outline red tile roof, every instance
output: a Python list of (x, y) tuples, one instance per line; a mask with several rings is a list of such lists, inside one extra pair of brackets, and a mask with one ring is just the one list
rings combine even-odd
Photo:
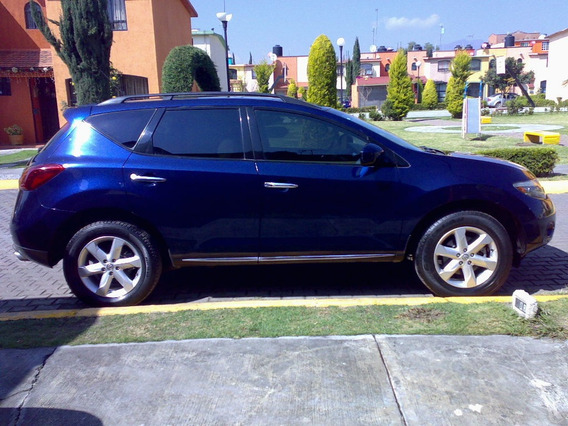
[(380, 77), (357, 77), (356, 84), (359, 86), (372, 86), (387, 85), (390, 81), (390, 77), (386, 76), (382, 76)]
[(50, 49), (42, 49), (40, 50), (0, 50), (0, 68), (9, 68), (13, 67), (22, 68), (37, 68), (52, 67), (53, 63), (51, 51)]

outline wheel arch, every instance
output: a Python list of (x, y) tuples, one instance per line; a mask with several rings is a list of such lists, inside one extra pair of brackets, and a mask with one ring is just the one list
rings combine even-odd
[(54, 265), (63, 258), (66, 246), (78, 230), (92, 223), (103, 221), (120, 221), (132, 224), (144, 230), (149, 233), (156, 244), (160, 254), (164, 266), (171, 267), (172, 263), (167, 247), (167, 245), (161, 234), (151, 223), (136, 215), (124, 210), (110, 209), (105, 208), (101, 209), (93, 209), (80, 212), (72, 216), (61, 226), (59, 231), (56, 233), (57, 237), (52, 244), (52, 248), (50, 251), (50, 264)]
[(405, 254), (407, 258), (413, 259), (419, 242), (421, 238), (429, 227), (438, 220), (447, 215), (464, 211), (474, 211), (487, 214), (500, 222), (507, 232), (510, 238), (513, 249), (513, 263), (516, 267), (521, 260), (519, 244), (519, 224), (512, 213), (497, 204), (482, 200), (462, 200), (441, 206), (431, 211), (420, 220), (413, 229), (407, 242)]

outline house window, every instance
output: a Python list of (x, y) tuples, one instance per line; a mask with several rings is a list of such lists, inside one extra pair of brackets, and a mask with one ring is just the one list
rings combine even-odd
[(438, 71), (441, 72), (448, 72), (449, 70), (450, 65), (450, 61), (442, 61), (438, 62)]
[(39, 10), (40, 14), (41, 12), (41, 7), (35, 2), (31, 3), (26, 3), (25, 7), (24, 8), (25, 19), (26, 29), (36, 29), (38, 28), (32, 14), (32, 8)]
[(373, 66), (370, 64), (362, 64), (361, 66), (361, 70), (360, 74), (363, 76), (368, 76), (372, 77), (373, 75)]
[(473, 71), (480, 71), (481, 69), (481, 60), (477, 59), (472, 59), (471, 63), (470, 64), (470, 70)]
[(0, 78), (0, 96), (11, 96), (11, 83), (9, 78)]
[(68, 107), (72, 107), (77, 105), (77, 97), (73, 81), (70, 78), (65, 80), (65, 83), (67, 95), (67, 103)]
[(447, 83), (443, 82), (436, 82), (436, 89), (438, 96), (438, 101), (441, 102), (445, 101), (447, 85)]
[(416, 71), (418, 68), (416, 62), (413, 62), (411, 66), (411, 70), (414, 71)]
[(549, 42), (547, 41), (543, 41), (542, 44), (542, 51), (548, 51), (549, 49)]
[(386, 64), (385, 67), (385, 71), (388, 73), (390, 70), (390, 64)]
[(113, 31), (123, 31), (127, 30), (127, 21), (125, 4), (125, 0), (108, 0), (108, 13), (111, 24)]

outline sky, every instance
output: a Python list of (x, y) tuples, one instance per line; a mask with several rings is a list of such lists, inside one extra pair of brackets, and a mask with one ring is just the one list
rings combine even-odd
[(336, 45), (337, 38), (345, 38), (344, 59), (351, 56), (356, 37), (358, 37), (362, 52), (369, 52), (372, 45), (391, 47), (407, 47), (410, 41), (423, 45), (428, 42), (436, 46), (441, 44), (443, 49), (453, 49), (457, 41), (472, 44), (474, 48), (479, 48), (478, 41), (486, 41), (491, 33), (502, 34), (515, 31), (536, 32), (551, 34), (568, 28), (568, 0), (475, 0), (471, 1), (453, 0), (342, 0), (190, 0), (199, 16), (192, 19), (192, 29), (213, 30), (219, 34), (223, 34), (222, 24), (217, 20), (216, 13), (224, 11), (233, 15), (228, 25), (228, 44), (238, 63), (248, 63), (250, 53), (255, 64), (267, 58), (274, 45), (281, 45), (285, 56), (308, 55), (312, 43), (320, 34), (324, 34), (333, 42), (339, 57), (339, 50)]

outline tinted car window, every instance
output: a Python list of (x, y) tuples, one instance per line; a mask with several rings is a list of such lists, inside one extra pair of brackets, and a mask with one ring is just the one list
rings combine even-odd
[(362, 138), (347, 130), (332, 123), (305, 115), (291, 113), (280, 111), (258, 110), (256, 114), (260, 135), (266, 160), (277, 160), (355, 162), (359, 159), (359, 154), (362, 148), (366, 143)]
[(87, 118), (86, 121), (98, 131), (114, 141), (129, 147), (133, 147), (142, 132), (155, 111), (154, 109), (146, 109), (144, 110), (136, 110), (120, 111), (96, 115)]
[(166, 111), (154, 133), (153, 140), (154, 153), (200, 157), (223, 158), (243, 158), (243, 152), (242, 138), (239, 109), (189, 109), (187, 110), (170, 110)]

